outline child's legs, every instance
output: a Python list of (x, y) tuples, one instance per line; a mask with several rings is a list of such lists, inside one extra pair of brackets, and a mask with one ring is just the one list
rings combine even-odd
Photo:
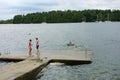
[(40, 56), (40, 53), (38, 48), (37, 51), (37, 56)]
[(29, 54), (31, 57), (32, 53), (32, 48), (30, 48), (29, 50)]

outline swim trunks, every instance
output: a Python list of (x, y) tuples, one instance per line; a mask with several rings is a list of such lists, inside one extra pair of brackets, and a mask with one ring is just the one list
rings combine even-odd
[(36, 49), (40, 48), (39, 47), (39, 45), (36, 45)]

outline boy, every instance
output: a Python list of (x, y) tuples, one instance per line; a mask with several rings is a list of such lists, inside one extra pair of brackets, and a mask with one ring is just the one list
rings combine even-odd
[(37, 55), (38, 59), (40, 55), (39, 46), (39, 41), (37, 37), (36, 39), (36, 43)]

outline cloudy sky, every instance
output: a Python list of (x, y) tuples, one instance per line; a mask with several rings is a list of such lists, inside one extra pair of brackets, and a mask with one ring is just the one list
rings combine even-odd
[(120, 11), (120, 0), (0, 0), (0, 20), (4, 20), (13, 18), (14, 15), (20, 14), (24, 14), (36, 12), (50, 11), (53, 10), (69, 10), (67, 9), (73, 10), (77, 10), (92, 9), (119, 9)]

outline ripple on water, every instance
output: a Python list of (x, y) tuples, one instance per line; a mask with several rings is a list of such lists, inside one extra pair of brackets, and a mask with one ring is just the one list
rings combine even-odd
[[(43, 70), (42, 71), (42, 76), (40, 72), (39, 74), (36, 78), (36, 80), (118, 80), (120, 79), (119, 75), (120, 75), (119, 69), (114, 67), (115, 68), (111, 67), (113, 68), (109, 67), (105, 67), (105, 66), (98, 69), (97, 70), (98, 66), (94, 66), (94, 63), (87, 65), (78, 65), (74, 66), (62, 65), (49, 65)], [(95, 68), (97, 69), (94, 69)]]

